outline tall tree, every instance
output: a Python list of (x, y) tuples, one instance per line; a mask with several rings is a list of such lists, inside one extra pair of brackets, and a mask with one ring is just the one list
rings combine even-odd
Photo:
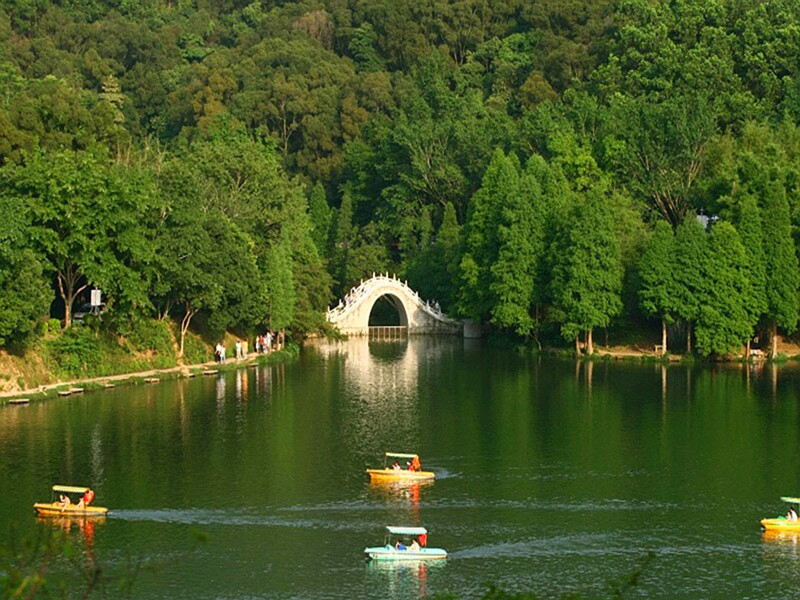
[[(406, 264), (405, 273), (410, 285), (424, 298), (438, 301), (445, 312), (453, 309), (457, 292), (458, 278), (458, 264), (459, 228), (452, 203), (447, 203), (443, 212), (442, 222), (432, 244), (424, 248)], [(424, 234), (429, 222), (423, 218), (420, 224), (420, 237), (424, 239)]]
[(540, 295), (539, 290), (543, 283), (541, 277), (541, 265), (544, 248), (546, 220), (547, 216), (544, 196), (534, 167), (525, 171), (521, 180), (519, 194), (509, 196), (499, 214), (498, 233), (499, 249), (497, 259), (491, 267), (491, 291), (496, 301), (492, 309), (492, 323), (500, 327), (514, 329), (518, 334), (528, 336), (533, 332), (538, 323), (534, 316), (535, 306)]
[[(761, 212), (755, 199), (752, 195), (746, 194), (740, 198), (736, 208), (735, 221), (735, 226), (746, 255), (748, 269), (747, 273), (748, 283), (745, 306), (751, 321), (755, 325), (758, 321), (767, 311), (766, 280), (766, 260)], [(746, 357), (750, 357), (750, 337), (746, 343)]]
[(36, 320), (47, 315), (53, 294), (41, 262), (27, 243), (30, 233), (25, 204), (19, 200), (0, 198), (0, 221), (3, 225), (0, 229), (0, 346), (27, 341), (33, 332)]
[(339, 207), (335, 214), (333, 230), (333, 246), (330, 261), (331, 273), (335, 281), (335, 294), (340, 296), (346, 287), (347, 279), (347, 264), (350, 248), (354, 241), (353, 212), (353, 205), (352, 196), (349, 190), (345, 190)]
[(703, 272), (700, 267), (705, 259), (707, 252), (706, 231), (693, 214), (689, 213), (677, 228), (675, 239), (675, 281), (674, 306), (675, 314), (687, 323), (687, 342), (686, 349), (687, 353), (692, 353), (692, 326), (699, 316), (700, 312), (702, 299), (701, 295), (705, 285)]
[(285, 236), (269, 248), (266, 267), (267, 314), (270, 328), (274, 330), (284, 329), (292, 323), (296, 298), (292, 268), (291, 251), (289, 238)]
[(311, 227), (311, 236), (317, 248), (318, 252), (323, 253), (328, 250), (328, 242), (330, 237), (331, 217), (331, 210), (327, 202), (325, 190), (321, 183), (317, 182), (311, 191), (309, 202), (309, 216)]
[(146, 283), (133, 267), (134, 260), (128, 254), (136, 249), (147, 251), (145, 245), (138, 242), (150, 211), (150, 198), (128, 180), (120, 169), (109, 164), (108, 159), (102, 151), (82, 152), (65, 151), (52, 153), (36, 152), (27, 157), (24, 166), (6, 166), (1, 175), (8, 196), (26, 199), (31, 213), (31, 238), (37, 252), (41, 254), (55, 274), (57, 288), (64, 305), (66, 326), (71, 325), (72, 307), (78, 295), (91, 285), (114, 288), (122, 278), (126, 282), (122, 290), (129, 298), (131, 303), (147, 304)]
[(465, 229), (465, 249), (461, 264), (461, 283), (459, 297), (459, 309), (461, 313), (476, 320), (481, 320), (489, 316), (496, 299), (491, 287), (492, 276), (491, 270), (497, 259), (500, 247), (498, 227), (503, 206), (519, 204), (519, 174), (514, 160), (504, 154), (499, 148), (494, 154), (491, 161), (484, 174), (481, 187), (473, 196), (470, 202)]
[(199, 312), (206, 311), (213, 316), (212, 327), (218, 331), (237, 324), (251, 327), (265, 318), (267, 305), (264, 288), (252, 249), (252, 241), (225, 216), (216, 211), (206, 213), (197, 211), (184, 204), (170, 216), (156, 241), (159, 254), (164, 257), (161, 291), (175, 305), (181, 306), (183, 311), (180, 326), (179, 357), (183, 356), (186, 335), (193, 319)]
[(748, 312), (746, 305), (750, 288), (746, 253), (733, 226), (725, 221), (720, 221), (713, 226), (707, 240), (707, 252), (699, 267), (703, 277), (700, 306), (696, 330), (697, 349), (701, 355), (707, 356), (711, 354), (722, 355), (741, 348), (742, 344), (752, 335), (754, 320), (752, 314)]
[(649, 98), (616, 97), (609, 114), (610, 131), (606, 141), (606, 158), (636, 194), (648, 200), (651, 209), (670, 222), (675, 229), (691, 209), (690, 196), (703, 169), (705, 158), (705, 148), (715, 131), (714, 111), (706, 97), (697, 92), (656, 102)]
[(798, 289), (800, 289), (800, 273), (795, 246), (791, 234), (791, 223), (788, 203), (783, 185), (776, 181), (767, 186), (762, 202), (763, 235), (766, 270), (766, 292), (767, 306), (766, 315), (770, 325), (772, 358), (777, 357), (778, 326), (790, 333), (795, 330), (798, 320)]
[(656, 224), (653, 234), (645, 247), (638, 265), (638, 272), (640, 280), (639, 297), (640, 306), (648, 315), (660, 317), (662, 324), (662, 352), (668, 352), (667, 325), (674, 320), (674, 294), (675, 266), (674, 262), (675, 242), (672, 228), (666, 221), (660, 220)]
[(596, 327), (607, 327), (613, 317), (619, 314), (622, 308), (620, 295), (623, 275), (620, 257), (619, 243), (615, 235), (613, 217), (606, 207), (601, 189), (593, 188), (588, 191), (583, 198), (576, 198), (566, 222), (562, 223), (555, 245), (557, 253), (553, 270), (551, 284), (557, 319), (561, 322), (561, 332), (564, 339), (575, 340), (576, 349), (579, 353), (579, 333), (584, 330), (586, 336), (586, 350), (589, 355), (593, 353), (592, 331)]

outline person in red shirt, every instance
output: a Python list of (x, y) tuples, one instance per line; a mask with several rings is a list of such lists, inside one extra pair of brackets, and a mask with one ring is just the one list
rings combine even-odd
[(79, 501), (77, 505), (78, 508), (81, 509), (88, 507), (94, 499), (95, 494), (91, 488), (87, 488), (83, 496)]
[(420, 471), (421, 469), (421, 464), (419, 459), (416, 455), (412, 460), (410, 466), (409, 465), (409, 470), (414, 471)]

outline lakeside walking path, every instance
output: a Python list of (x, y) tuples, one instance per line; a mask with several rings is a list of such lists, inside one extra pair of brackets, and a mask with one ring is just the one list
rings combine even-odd
[(188, 365), (182, 365), (166, 368), (87, 378), (56, 382), (22, 390), (14, 391), (0, 392), (0, 403), (12, 398), (25, 397), (33, 398), (63, 388), (70, 388), (88, 384), (95, 384), (102, 385), (107, 383), (124, 382), (131, 380), (139, 380), (166, 375), (179, 374), (183, 376), (201, 375), (203, 371), (222, 368), (224, 370), (246, 366), (256, 363), (259, 358), (271, 356), (283, 352), (283, 350), (277, 350), (266, 354), (249, 353), (246, 357), (238, 359), (228, 359), (223, 363), (212, 361)]

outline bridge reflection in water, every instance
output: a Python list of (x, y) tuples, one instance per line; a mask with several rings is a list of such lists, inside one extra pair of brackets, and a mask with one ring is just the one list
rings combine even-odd
[(315, 353), (322, 357), (326, 369), (341, 388), (345, 400), (341, 406), (343, 427), (347, 430), (342, 435), (357, 442), (366, 464), (383, 463), (383, 451), (414, 451), (406, 446), (417, 439), (421, 425), (419, 412), (420, 390), (420, 374), (435, 368), (439, 360), (451, 360), (451, 355), (464, 349), (460, 339), (449, 336), (412, 336), (390, 341), (374, 340), (361, 336), (356, 336), (341, 342), (320, 341), (313, 344)]

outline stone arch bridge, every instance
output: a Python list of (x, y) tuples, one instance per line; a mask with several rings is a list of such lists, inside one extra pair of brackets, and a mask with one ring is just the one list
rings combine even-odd
[(441, 312), (437, 303), (426, 302), (404, 282), (388, 274), (376, 275), (353, 288), (337, 306), (327, 311), (327, 319), (342, 333), (348, 335), (367, 335), (369, 331), (369, 317), (376, 302), (382, 297), (387, 296), (399, 313), (401, 327), (406, 328), (408, 335), (437, 333), (446, 334), (461, 334), (463, 326), (461, 321), (449, 318)]

